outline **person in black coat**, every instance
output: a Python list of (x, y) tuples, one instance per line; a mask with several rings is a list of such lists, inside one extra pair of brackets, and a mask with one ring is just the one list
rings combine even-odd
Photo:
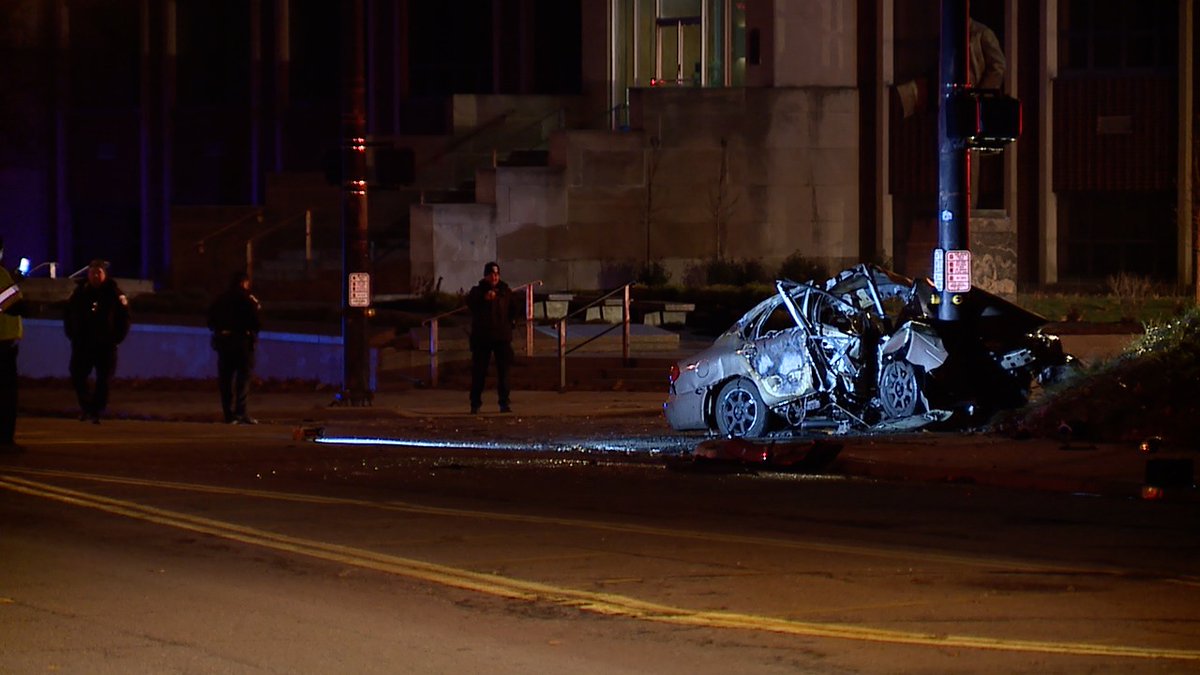
[[(71, 345), (69, 371), (81, 411), (80, 419), (98, 424), (108, 402), (110, 382), (117, 364), (118, 345), (126, 338), (130, 329), (131, 319), (128, 300), (114, 280), (108, 277), (108, 262), (94, 259), (88, 266), (86, 280), (80, 282), (69, 298), (63, 326)], [(89, 387), (88, 380), (94, 370), (95, 374), (94, 389)]]
[(219, 296), (210, 307), (208, 315), (208, 326), (212, 333), (212, 347), (217, 352), (218, 364), (218, 382), (224, 421), (231, 424), (257, 424), (256, 420), (247, 414), (247, 402), (258, 334), (261, 328), (260, 315), (261, 304), (251, 291), (251, 280), (245, 272), (237, 272), (234, 276), (228, 289)]
[(482, 394), (491, 355), (495, 355), (499, 404), (501, 412), (511, 412), (510, 402), (509, 371), (514, 356), (512, 346), (513, 329), (517, 318), (517, 308), (513, 301), (512, 289), (500, 279), (500, 270), (497, 263), (491, 261), (485, 265), (482, 280), (468, 292), (467, 301), (472, 317), (470, 344), (472, 355), (472, 380), (470, 394), (471, 414), (478, 413), (482, 403)]

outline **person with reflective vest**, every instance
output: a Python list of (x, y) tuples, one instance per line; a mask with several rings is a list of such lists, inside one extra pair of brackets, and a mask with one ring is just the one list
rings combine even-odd
[[(13, 277), (7, 270), (0, 266), (0, 452), (19, 452), (22, 448), (15, 443), (15, 433), (18, 397), (18, 381), (17, 366), (18, 346), (22, 337), (23, 325), (20, 317), (24, 312), (24, 304), (21, 299), (20, 290)], [(2, 261), (4, 242), (0, 236), (0, 261)]]

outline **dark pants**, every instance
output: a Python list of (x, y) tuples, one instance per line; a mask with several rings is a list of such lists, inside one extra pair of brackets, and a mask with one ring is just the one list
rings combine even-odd
[(490, 341), (476, 344), (472, 343), (472, 379), (470, 395), (470, 404), (473, 409), (481, 406), (484, 386), (491, 356), (495, 354), (498, 399), (500, 407), (506, 407), (510, 405), (509, 371), (513, 360), (514, 354), (511, 343), (506, 341)]
[(224, 419), (228, 422), (241, 417), (245, 417), (247, 413), (247, 400), (254, 361), (254, 351), (246, 347), (239, 348), (223, 348), (217, 350), (218, 362), (218, 382)]
[(18, 398), (17, 361), (18, 347), (16, 341), (0, 341), (0, 445), (11, 445), (14, 440)]
[[(117, 349), (116, 345), (100, 344), (87, 344), (73, 343), (69, 367), (69, 372), (81, 410), (87, 415), (98, 416), (107, 408), (110, 382), (117, 364)], [(95, 375), (95, 385), (93, 390), (89, 386), (88, 379), (94, 369)]]

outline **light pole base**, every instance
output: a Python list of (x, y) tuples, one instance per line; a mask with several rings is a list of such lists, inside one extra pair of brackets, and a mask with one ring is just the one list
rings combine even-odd
[(373, 405), (373, 392), (369, 391), (353, 391), (348, 389), (344, 389), (334, 394), (334, 397), (330, 404), (330, 407), (369, 407)]

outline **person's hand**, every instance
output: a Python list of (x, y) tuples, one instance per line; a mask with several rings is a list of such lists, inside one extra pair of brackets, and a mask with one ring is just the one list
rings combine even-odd
[(496, 291), (494, 290), (490, 290), (486, 292), (485, 298), (489, 301), (494, 300), (496, 296)]

